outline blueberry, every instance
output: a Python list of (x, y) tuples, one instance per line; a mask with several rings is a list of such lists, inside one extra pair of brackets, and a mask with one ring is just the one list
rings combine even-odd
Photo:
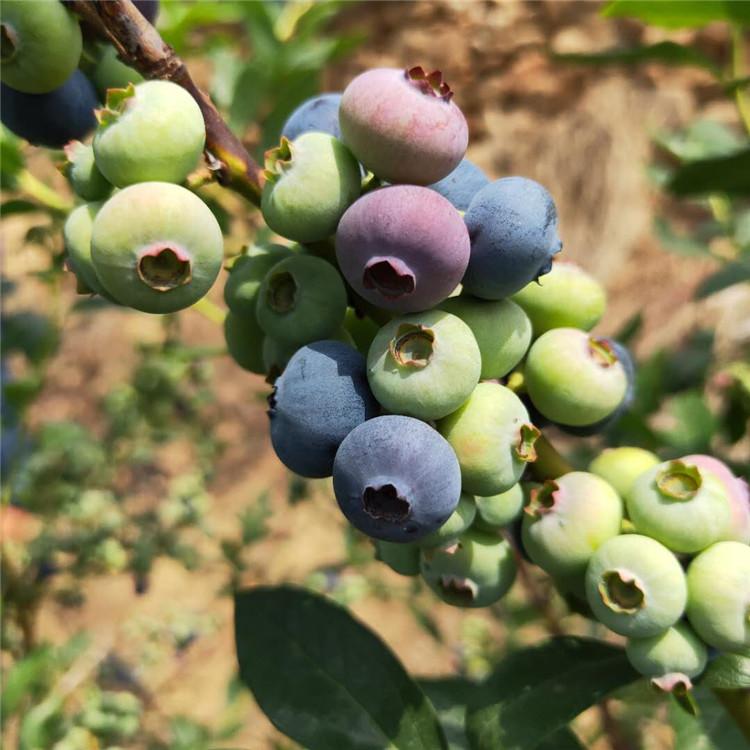
[(515, 579), (517, 568), (511, 547), (504, 539), (472, 529), (466, 532), (453, 544), (433, 549), (423, 549), (421, 555), (421, 575), (433, 591), (446, 603), (462, 607), (483, 607), (488, 606), (500, 599), (509, 591)]
[(629, 639), (626, 648), (626, 655), (632, 666), (644, 676), (652, 678), (652, 683), (665, 690), (670, 690), (680, 681), (687, 687), (691, 687), (690, 679), (699, 676), (705, 669), (708, 657), (706, 646), (686, 623), (679, 622), (663, 632), (650, 637)]
[(361, 177), (359, 165), (346, 146), (334, 137), (325, 133), (312, 132), (303, 134), (292, 142), (283, 137), (280, 146), (266, 153), (266, 181), (262, 195), (261, 207), (264, 218), (269, 227), (282, 236), (301, 242), (315, 242), (323, 240), (334, 233), (342, 215), (361, 193)]
[(292, 356), (283, 373), (276, 381), (274, 392), (269, 398), (269, 413), (272, 445), (282, 463), (297, 474), (307, 477), (326, 477), (332, 473), (336, 452), (340, 444), (352, 430), (377, 414), (379, 410), (367, 384), (364, 357), (348, 345), (334, 341), (320, 341), (303, 347)]
[(324, 93), (313, 97), (300, 104), (292, 113), (286, 121), (282, 129), (281, 135), (292, 141), (304, 133), (316, 131), (329, 134), (337, 139), (341, 138), (338, 113), (342, 95), (338, 93)]
[(205, 143), (205, 126), (200, 108), (191, 95), (179, 85), (168, 81), (154, 80), (131, 85), (124, 89), (110, 89), (107, 93), (106, 107), (98, 112), (99, 124), (93, 142), (96, 163), (103, 175), (115, 186), (122, 187), (136, 183), (151, 181), (181, 183), (197, 165)]
[(556, 328), (545, 333), (531, 345), (525, 364), (524, 373), (527, 392), (537, 410), (548, 419), (563, 425), (584, 426), (599, 422), (612, 414), (624, 402), (628, 389), (628, 377), (626, 369), (611, 342), (605, 339), (592, 337), (580, 330), (569, 328)]
[(507, 491), (519, 481), (528, 462), (535, 460), (534, 444), (539, 434), (538, 430), (528, 422), (528, 413), (519, 398), (509, 388), (493, 383), (479, 383), (469, 398), (461, 407), (438, 423), (438, 428), (454, 449), (460, 464), (464, 491), (485, 497)]
[(220, 271), (223, 258), (223, 238), (217, 221), (208, 207), (194, 194), (181, 186), (157, 182), (145, 182), (120, 190), (105, 203), (96, 216), (92, 233), (91, 254), (96, 274), (106, 291), (122, 304), (150, 313), (169, 313), (188, 307), (206, 294)]
[(463, 281), (465, 292), (486, 299), (499, 299), (508, 297), (550, 270), (552, 258), (562, 247), (557, 231), (557, 213), (552, 197), (544, 187), (532, 180), (520, 177), (508, 177), (490, 183), (475, 195), (464, 217), (471, 240), (471, 256)]
[(533, 562), (541, 567), (551, 576), (569, 581), (574, 577), (582, 579), (591, 556), (605, 541), (619, 534), (623, 516), (623, 503), (613, 488), (602, 479), (590, 473), (574, 471), (553, 480), (548, 480), (540, 487), (532, 490), (523, 514), (522, 529), (523, 545)]
[[(291, 358), (300, 347), (299, 343), (289, 343), (266, 335), (263, 340), (262, 353), (264, 370), (268, 375), (269, 382), (273, 382), (284, 370)], [(355, 343), (351, 336), (345, 328), (341, 327), (329, 336), (327, 340), (338, 341), (357, 349)]]
[(521, 483), (516, 483), (509, 489), (499, 494), (488, 496), (476, 496), (475, 501), (477, 511), (474, 526), (479, 529), (489, 532), (495, 532), (519, 518), (522, 512), (524, 503), (524, 493)]
[(224, 332), (225, 340), (229, 354), (240, 367), (256, 374), (262, 374), (266, 372), (263, 356), (264, 334), (257, 322), (255, 314), (243, 315), (230, 311), (227, 315), (224, 322)]
[(512, 299), (522, 307), (530, 319), (536, 338), (552, 328), (571, 327), (589, 331), (598, 323), (604, 312), (606, 304), (606, 294), (604, 288), (596, 279), (574, 263), (559, 261), (555, 261), (550, 272), (539, 279), (531, 282), (513, 295)]
[(404, 576), (415, 576), (419, 574), (420, 570), (420, 553), (419, 548), (416, 544), (391, 542), (380, 540), (375, 540), (376, 558), (386, 564), (395, 572)]
[(668, 461), (652, 467), (638, 477), (626, 497), (628, 515), (637, 532), (653, 537), (673, 551), (683, 553), (697, 553), (718, 541), (728, 539), (732, 529), (732, 516), (730, 503), (725, 487), (712, 473), (681, 461)]
[(112, 191), (113, 187), (103, 176), (96, 166), (92, 146), (73, 140), (64, 147), (67, 163), (63, 169), (74, 191), (78, 196), (87, 201), (99, 201), (108, 197)]
[(99, 58), (90, 74), (91, 79), (101, 100), (105, 102), (108, 89), (124, 89), (131, 83), (135, 85), (145, 80), (138, 71), (121, 61), (115, 49), (109, 45), (103, 45)]
[(366, 194), (348, 209), (342, 218), (336, 233), (336, 254), (342, 273), (357, 294), (373, 305), (398, 312), (415, 312), (430, 309), (448, 297), (459, 284), (469, 258), (469, 237), (460, 216), (446, 199), (429, 189), (412, 185), (389, 186)]
[(449, 444), (434, 430), (425, 423), (411, 417), (388, 415), (369, 420), (355, 428), (343, 441), (336, 455), (333, 471), (334, 492), (342, 512), (357, 529), (374, 538), (396, 542), (416, 542), (435, 531), (446, 522), (456, 508), (461, 492), (461, 477), (458, 462)]
[(63, 234), (67, 263), (70, 269), (76, 276), (80, 293), (93, 293), (108, 297), (107, 293), (101, 283), (96, 273), (91, 256), (91, 238), (94, 220), (103, 203), (99, 202), (80, 205), (69, 214), (64, 225)]
[(691, 625), (705, 642), (718, 649), (737, 653), (750, 650), (750, 546), (734, 541), (727, 541), (714, 544), (695, 558), (691, 563), (687, 571), (688, 599), (687, 615)]
[(224, 287), (224, 302), (230, 310), (238, 315), (255, 317), (256, 313), (258, 295), (262, 282), (268, 271), (282, 259), (292, 254), (292, 249), (282, 245), (273, 244), (266, 247), (253, 247), (250, 253), (239, 257), (232, 266)]
[(368, 355), (368, 380), (375, 396), (384, 408), (393, 413), (404, 414), (427, 420), (439, 419), (451, 413), (465, 401), (479, 381), (481, 363), (479, 349), (470, 328), (460, 318), (439, 310), (397, 318), (380, 329), (371, 346)]
[(434, 190), (450, 201), (455, 208), (461, 211), (466, 211), (471, 201), (478, 191), (490, 183), (489, 179), (480, 168), (464, 157), (454, 170), (441, 180), (429, 186), (430, 189)]
[(687, 585), (683, 569), (674, 554), (656, 540), (637, 534), (627, 534), (608, 539), (596, 550), (588, 564), (585, 584), (588, 603), (597, 619), (616, 633), (631, 637), (648, 637), (656, 635), (675, 624), (683, 614), (687, 601)]
[(373, 320), (357, 311), (353, 308), (348, 308), (345, 316), (344, 327), (352, 337), (358, 350), (366, 356), (371, 345), (380, 328)]
[(452, 93), (439, 71), (426, 75), (420, 66), (407, 70), (382, 68), (366, 71), (351, 81), (343, 93), (339, 113), (339, 119), (343, 140), (362, 164), (380, 178), (391, 183), (408, 183), (416, 185), (430, 185), (449, 175), (459, 164), (465, 153), (468, 142), (468, 129), (464, 116), (452, 100)]
[(344, 320), (347, 304), (346, 291), (342, 280), (335, 268), (326, 261), (316, 257), (303, 255), (293, 255), (277, 262), (267, 273), (258, 292), (256, 312), (259, 323), (267, 335), (288, 344), (300, 345), (327, 338), (338, 332)]
[(0, 75), (2, 82), (17, 91), (32, 94), (40, 94), (53, 91), (64, 84), (77, 68), (82, 48), (82, 36), (77, 17), (58, 0), (4, 0), (0, 20), (0, 60), (2, 64)]
[(472, 496), (462, 492), (456, 508), (446, 522), (436, 531), (419, 541), (418, 546), (424, 548), (443, 546), (457, 541), (460, 536), (471, 527), (476, 515), (476, 505)]
[(452, 297), (441, 303), (440, 308), (459, 317), (470, 327), (479, 346), (482, 362), (481, 379), (495, 379), (504, 377), (520, 362), (526, 353), (531, 342), (532, 334), (532, 326), (523, 309), (510, 300), (488, 301), (462, 295), (458, 297)]
[(604, 449), (590, 464), (588, 470), (592, 473), (607, 481), (618, 493), (623, 498), (628, 495), (636, 479), (642, 474), (660, 462), (658, 457), (652, 452), (636, 447), (619, 447)]
[(4, 84), (0, 84), (0, 110), (3, 124), (15, 134), (35, 145), (61, 149), (69, 141), (83, 138), (97, 126), (94, 110), (98, 104), (95, 91), (89, 80), (80, 71), (76, 70), (60, 87), (46, 93), (32, 94), (17, 91)]

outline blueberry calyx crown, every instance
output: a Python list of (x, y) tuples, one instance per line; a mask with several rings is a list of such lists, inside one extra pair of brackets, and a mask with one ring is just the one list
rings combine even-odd
[(63, 152), (65, 157), (65, 161), (58, 162), (56, 165), (59, 171), (65, 176), (69, 176), (74, 165), (77, 154), (86, 147), (81, 141), (75, 140), (70, 140), (63, 148)]
[(293, 155), (293, 151), (291, 141), (282, 135), (279, 145), (266, 151), (265, 156), (263, 176), (269, 181), (274, 182), (288, 170), (292, 163)]
[(158, 243), (143, 250), (140, 255), (137, 265), (137, 272), (140, 279), (153, 290), (160, 292), (166, 292), (189, 283), (192, 278), (192, 264), (190, 258), (182, 248), (174, 244)]
[(379, 257), (372, 258), (366, 265), (363, 275), (363, 288), (376, 290), (387, 299), (394, 300), (414, 292), (416, 285), (415, 277), (409, 266), (399, 259), (394, 257)]
[(0, 61), (4, 63), (8, 63), (15, 57), (18, 46), (18, 38), (15, 29), (7, 23), (2, 23), (0, 26)]
[(400, 366), (419, 369), (426, 367), (432, 358), (435, 337), (432, 330), (422, 325), (404, 323), (399, 326), (395, 336), (389, 343), (389, 353), (394, 362)]
[(275, 274), (270, 277), (268, 281), (267, 294), (267, 301), (268, 305), (274, 312), (282, 314), (292, 311), (295, 307), (298, 288), (296, 281), (291, 273), (284, 271)]
[(362, 497), (364, 511), (374, 519), (395, 523), (401, 523), (409, 517), (411, 512), (411, 505), (405, 498), (400, 495), (398, 489), (392, 484), (386, 483), (378, 486), (369, 486), (365, 487)]
[(689, 698), (693, 686), (692, 682), (688, 676), (682, 673), (676, 672), (673, 672), (651, 679), (651, 684), (659, 690), (664, 692), (673, 694), (680, 704), (687, 698)]
[(436, 70), (428, 74), (421, 66), (415, 66), (409, 69), (406, 69), (405, 74), (407, 81), (416, 86), (423, 94), (433, 96), (449, 103), (453, 95), (451, 88), (443, 78), (442, 71)]
[(124, 88), (112, 88), (107, 90), (105, 107), (98, 109), (94, 111), (95, 116), (100, 125), (105, 126), (115, 123), (125, 111), (135, 97), (136, 91), (134, 84), (131, 82)]
[(439, 585), (442, 591), (449, 597), (457, 601), (469, 604), (475, 600), (478, 592), (478, 588), (476, 583), (470, 579), (454, 575), (444, 574), (439, 577)]
[(539, 518), (549, 513), (554, 509), (557, 499), (555, 494), (560, 488), (558, 483), (554, 480), (546, 480), (541, 487), (536, 487), (531, 490), (529, 500), (523, 511), (532, 517)]
[(679, 461), (670, 461), (666, 467), (657, 474), (656, 481), (656, 486), (660, 494), (670, 499), (681, 501), (691, 500), (699, 491), (703, 483), (703, 479), (698, 468)]
[(645, 601), (645, 594), (640, 583), (634, 575), (624, 570), (616, 569), (604, 572), (599, 583), (598, 588), (603, 603), (612, 611), (623, 614), (634, 614), (644, 607)]
[(519, 440), (514, 450), (517, 458), (522, 461), (527, 463), (531, 463), (537, 460), (537, 453), (535, 445), (541, 435), (541, 431), (536, 427), (530, 423), (526, 423), (521, 426), (519, 433)]
[(620, 361), (615, 350), (611, 343), (605, 339), (591, 336), (588, 340), (588, 351), (590, 356), (596, 364), (605, 369), (613, 366)]
[(268, 405), (267, 411), (266, 412), (270, 420), (275, 416), (277, 402), (276, 397), (277, 391), (277, 387), (274, 385), (266, 400)]

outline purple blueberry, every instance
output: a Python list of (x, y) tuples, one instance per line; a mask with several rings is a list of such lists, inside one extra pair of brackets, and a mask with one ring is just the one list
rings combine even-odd
[(441, 527), (456, 509), (461, 493), (461, 476), (457, 458), (449, 444), (439, 433), (423, 422), (411, 417), (390, 415), (375, 418), (356, 427), (343, 441), (336, 455), (333, 470), (334, 491), (342, 512), (357, 529), (374, 538), (395, 542), (418, 541)]
[(461, 211), (466, 211), (477, 192), (490, 183), (489, 179), (480, 168), (465, 157), (452, 172), (441, 180), (428, 187), (437, 192), (450, 201), (455, 208)]
[(486, 299), (500, 299), (510, 296), (551, 269), (552, 257), (563, 248), (557, 230), (557, 212), (552, 197), (544, 187), (535, 181), (521, 177), (508, 177), (490, 183), (475, 195), (464, 217), (471, 240), (471, 256), (463, 282), (465, 291), (475, 296)]
[(389, 182), (429, 185), (449, 175), (459, 164), (465, 153), (468, 142), (468, 129), (464, 116), (452, 100), (453, 93), (438, 70), (428, 75), (420, 66), (406, 70), (382, 68), (366, 71), (354, 79), (344, 91), (339, 112), (339, 118), (343, 140), (362, 164), (380, 178)]
[(412, 185), (386, 187), (364, 195), (343, 214), (336, 233), (336, 251), (340, 269), (353, 289), (367, 301), (379, 307), (400, 312), (415, 312), (430, 309), (448, 297), (459, 284), (469, 259), (469, 236), (459, 214), (448, 200), (430, 189)]
[(286, 121), (281, 131), (281, 135), (292, 141), (304, 133), (311, 132), (323, 132), (340, 139), (341, 133), (338, 114), (342, 93), (325, 93), (313, 97), (305, 101), (295, 109)]
[(298, 350), (290, 360), (283, 373), (276, 381), (274, 391), (268, 399), (271, 439), (276, 454), (287, 467), (299, 475), (307, 477), (323, 477), (332, 475), (335, 454), (341, 442), (355, 427), (379, 413), (379, 408), (369, 389), (364, 357), (349, 345), (337, 341), (327, 340), (313, 343)]
[(98, 105), (95, 89), (85, 75), (77, 69), (60, 87), (46, 93), (36, 94), (19, 92), (2, 83), (0, 87), (0, 108), (2, 123), (18, 136), (35, 145), (61, 149), (67, 142), (84, 138), (96, 125), (94, 110)]

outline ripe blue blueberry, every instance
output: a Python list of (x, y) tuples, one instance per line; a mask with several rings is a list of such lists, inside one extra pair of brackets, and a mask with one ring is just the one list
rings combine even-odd
[(466, 211), (477, 192), (490, 183), (489, 179), (480, 168), (465, 157), (454, 170), (440, 181), (428, 186), (446, 198), (460, 211)]
[(344, 438), (356, 427), (377, 414), (379, 408), (368, 387), (364, 357), (347, 344), (334, 341), (320, 341), (301, 348), (290, 360), (283, 373), (276, 381), (274, 390), (268, 401), (272, 445), (279, 459), (292, 471), (305, 477), (325, 477), (331, 474), (337, 449)]
[(340, 140), (341, 134), (338, 116), (342, 93), (324, 93), (313, 97), (300, 104), (292, 113), (286, 121), (281, 131), (281, 135), (292, 141), (304, 133), (311, 132), (324, 132)]
[(440, 434), (422, 421), (406, 416), (389, 415), (374, 418), (356, 427), (343, 441), (336, 455), (333, 471), (334, 492), (342, 512), (357, 529), (374, 538), (396, 542), (418, 541), (442, 526), (456, 509), (461, 493), (461, 476), (457, 459), (450, 446)]

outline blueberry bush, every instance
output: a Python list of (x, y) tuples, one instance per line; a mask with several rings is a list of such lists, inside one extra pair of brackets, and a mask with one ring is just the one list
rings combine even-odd
[[(514, 175), (493, 179), (466, 157), (470, 128), (447, 70), (429, 71), (414, 61), (362, 70), (339, 92), (319, 93), (320, 69), (353, 49), (361, 37), (330, 30), (341, 3), (172, 3), (88, 0), (5, 0), (0, 13), (2, 52), (2, 216), (34, 218), (22, 241), (44, 259), (36, 274), (52, 304), (47, 316), (4, 277), (2, 456), (3, 734), (23, 750), (138, 747), (169, 750), (228, 748), (245, 723), (241, 699), (247, 690), (282, 736), (272, 747), (317, 750), (525, 750), (647, 747), (647, 723), (669, 724), (676, 748), (738, 749), (750, 741), (750, 488), (750, 364), (748, 343), (727, 361), (714, 356), (712, 330), (695, 330), (681, 345), (638, 358), (632, 353), (644, 320), (638, 314), (612, 336), (595, 331), (607, 308), (603, 285), (564, 256), (565, 227), (551, 192), (533, 178)], [(561, 65), (681, 65), (707, 69), (736, 106), (736, 127), (699, 121), (684, 132), (657, 133), (651, 175), (666, 210), (654, 232), (672, 252), (703, 256), (716, 266), (695, 291), (700, 299), (750, 281), (750, 103), (745, 59), (749, 3), (613, 0), (601, 12), (669, 31), (715, 23), (732, 56), (728, 63), (673, 39), (592, 54), (550, 54)], [(174, 712), (151, 720), (154, 696), (138, 677), (141, 664), (180, 656), (218, 623), (189, 611), (130, 624), (136, 651), (127, 660), (91, 632), (49, 643), (38, 634), (50, 601), (59, 613), (85, 607), (86, 581), (119, 575), (138, 596), (148, 592), (155, 568), (170, 562), (217, 583), (217, 598), (232, 597), (236, 676), (229, 684), (223, 714), (207, 724)], [(213, 365), (228, 352), (240, 384), (263, 381), (268, 435), (277, 461), (289, 470), (287, 524), (301, 502), (323, 487), (333, 523), (345, 529), (345, 559), (308, 577), (304, 585), (270, 584), (249, 553), (268, 536), (272, 513), (264, 490), (244, 506), (231, 528), (212, 523), (211, 488), (227, 439), (219, 434)], [(118, 384), (95, 398), (81, 382), (67, 396), (90, 399), (90, 424), (34, 412), (76, 316), (93, 316), (112, 310), (154, 333), (117, 365)], [(377, 632), (379, 623), (350, 613), (363, 588), (385, 601), (401, 597), (419, 627), (440, 644), (436, 612), (485, 609), (506, 634), (501, 644), (483, 620), (464, 619), (456, 672), (426, 679), (411, 674)], [(198, 345), (182, 311), (189, 309), (222, 330), (225, 346)], [(214, 69), (209, 97), (179, 55), (208, 59)], [(44, 180), (44, 147), (68, 181), (59, 191)], [(579, 717), (593, 707), (603, 736), (582, 729)], [(69, 308), (62, 292), (72, 278), (79, 297)], [(237, 221), (249, 242), (234, 250)], [(388, 574), (372, 574), (374, 557)], [(249, 60), (232, 50), (250, 46)]]

